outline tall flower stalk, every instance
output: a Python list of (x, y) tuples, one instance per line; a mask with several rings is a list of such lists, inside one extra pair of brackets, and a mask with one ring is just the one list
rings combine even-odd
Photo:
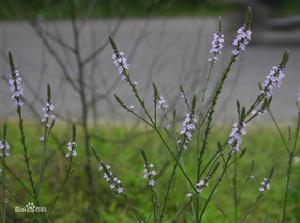
[(50, 219), (52, 217), (52, 213), (56, 204), (56, 203), (60, 196), (66, 184), (66, 183), (70, 176), (72, 172), (72, 168), (74, 156), (75, 158), (77, 154), (76, 146), (77, 148), (76, 139), (76, 135), (77, 137), (76, 131), (76, 127), (74, 123), (72, 125), (72, 134), (71, 141), (67, 144), (66, 148), (67, 146), (66, 160), (68, 161), (68, 165), (67, 167), (65, 176), (54, 199), (50, 206), (47, 217), (47, 219)]
[(54, 108), (55, 108), (52, 102), (51, 95), (51, 89), (49, 83), (47, 86), (47, 101), (45, 105), (42, 109), (43, 113), (41, 121), (44, 127), (44, 131), (43, 136), (41, 136), (40, 140), (42, 143), (42, 154), (40, 170), (40, 175), (39, 180), (37, 186), (37, 194), (39, 194), (40, 190), (40, 186), (44, 179), (45, 170), (47, 165), (47, 145), (48, 139), (52, 129), (55, 123), (55, 115), (53, 112)]
[(24, 104), (22, 100), (22, 96), (24, 95), (23, 90), (21, 83), (22, 79), (19, 72), (16, 68), (14, 64), (13, 56), (12, 55), (10, 51), (9, 54), (9, 60), (11, 71), (11, 73), (9, 81), (10, 90), (12, 91), (12, 98), (13, 102), (16, 107), (16, 109), (18, 117), (19, 124), (18, 124), (21, 137), (21, 142), (23, 149), (24, 154), (23, 154), (26, 165), (27, 173), (28, 177), (31, 187), (33, 196), (35, 201), (38, 206), (39, 204), (39, 200), (32, 174), (32, 170), (30, 161), (28, 153), (28, 148), (26, 143), (26, 139), (23, 122), (24, 122), (22, 115), (22, 109), (21, 109)]
[[(168, 152), (177, 164), (176, 165), (175, 172), (178, 166), (181, 171), (188, 182), (195, 192), (196, 190), (193, 184), (192, 180), (190, 178), (187, 174), (183, 167), (178, 161), (178, 151), (173, 151), (167, 142), (162, 133), (158, 127), (156, 121), (156, 108), (158, 96), (157, 88), (153, 86), (154, 88), (154, 106), (155, 104), (154, 113), (154, 119), (150, 114), (146, 106), (144, 101), (141, 97), (137, 88), (136, 81), (132, 81), (130, 74), (126, 71), (128, 71), (128, 66), (123, 66), (123, 63), (125, 55), (120, 55), (117, 45), (111, 36), (109, 36), (109, 40), (114, 53), (115, 57), (113, 55), (113, 61), (116, 67), (116, 61), (117, 63), (117, 68), (118, 72), (122, 79), (126, 81), (130, 87), (134, 95), (142, 109), (146, 117), (146, 119), (138, 114), (132, 109), (124, 103), (120, 97), (116, 95), (114, 95), (117, 101), (124, 109), (143, 121), (152, 128), (158, 135), (160, 139), (163, 143)], [(121, 70), (122, 74), (120, 75)], [(120, 60), (120, 58), (124, 58)], [(127, 64), (127, 59), (126, 62)]]
[[(202, 140), (201, 148), (197, 148), (199, 149), (199, 152), (197, 166), (197, 181), (201, 180), (200, 179), (200, 171), (204, 156), (206, 150), (212, 122), (216, 104), (217, 104), (218, 99), (222, 91), (224, 83), (227, 78), (232, 66), (237, 59), (239, 55), (239, 53), (233, 53), (230, 60), (219, 81), (217, 85), (213, 96), (210, 104), (206, 119), (206, 124)], [(233, 43), (234, 49), (235, 50), (241, 50), (241, 49), (245, 50), (246, 45), (249, 45), (249, 41), (245, 42), (238, 32), (238, 33)], [(246, 31), (250, 30), (250, 28), (252, 21), (252, 12), (250, 8), (249, 7), (247, 14), (246, 20), (243, 26), (242, 25), (242, 29)], [(200, 208), (199, 203), (199, 199), (197, 199), (196, 202), (196, 222), (200, 222), (199, 216)]]
[(6, 178), (7, 178), (6, 174), (6, 170), (4, 164), (6, 157), (10, 156), (10, 146), (7, 141), (7, 137), (6, 124), (4, 124), (3, 127), (3, 134), (2, 138), (0, 142), (0, 158), (3, 160), (1, 172), (2, 192), (2, 205), (1, 216), (2, 214), (1, 222), (6, 222), (7, 209), (8, 197), (7, 199)]
[(112, 192), (124, 198), (132, 210), (138, 222), (141, 223), (145, 222), (145, 218), (144, 217), (136, 208), (133, 204), (131, 200), (129, 199), (127, 194), (126, 194), (122, 185), (122, 181), (111, 172), (113, 171), (110, 171), (110, 166), (104, 163), (104, 162), (97, 153), (93, 147), (91, 147), (91, 149), (95, 158), (97, 162), (99, 171), (103, 172), (103, 176), (105, 180), (109, 185), (110, 188)]

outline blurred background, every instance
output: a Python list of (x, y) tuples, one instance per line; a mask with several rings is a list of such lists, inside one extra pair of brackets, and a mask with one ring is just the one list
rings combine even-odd
[[(12, 50), (19, 68), (25, 77), (26, 95), (32, 109), (38, 109), (41, 105), (46, 83), (50, 83), (55, 93), (55, 102), (58, 114), (64, 119), (76, 120), (81, 116), (82, 106), (79, 92), (81, 87), (75, 89), (81, 74), (84, 81), (83, 89), (89, 109), (88, 116), (95, 123), (104, 120), (122, 121), (124, 113), (114, 104), (113, 93), (124, 95), (126, 102), (131, 103), (126, 92), (127, 88), (120, 82), (110, 59), (112, 51), (108, 45), (107, 36), (112, 34), (123, 51), (128, 55), (131, 73), (140, 84), (147, 99), (151, 101), (151, 82), (156, 81), (167, 99), (175, 106), (178, 95), (178, 84), (186, 85), (193, 91), (199, 89), (207, 72), (207, 60), (212, 34), (217, 29), (217, 16), (222, 16), (225, 35), (226, 49), (213, 77), (216, 78), (228, 60), (228, 54), (231, 50), (231, 41), (237, 29), (243, 24), (246, 8), (250, 5), (254, 9), (253, 42), (233, 70), (222, 97), (226, 103), (221, 106), (222, 110), (218, 121), (231, 121), (235, 116), (233, 109), (237, 97), (246, 104), (255, 97), (257, 90), (257, 82), (263, 81), (270, 68), (278, 63), (284, 50), (290, 50), (291, 57), (287, 70), (287, 77), (280, 92), (275, 93), (274, 106), (282, 119), (295, 115), (289, 107), (294, 105), (300, 80), (298, 73), (300, 54), (300, 4), (295, 0), (251, 0), (247, 1), (229, 0), (162, 0), (116, 1), (88, 0), (74, 1), (71, 10), (69, 1), (41, 0), (18, 1), (14, 0), (2, 0), (0, 10), (0, 46), (1, 54), (0, 67), (2, 78), (8, 78), (7, 51)], [(0, 114), (2, 118), (10, 117), (12, 107), (7, 94), (6, 81), (1, 81), (1, 103)], [(80, 51), (80, 61), (76, 60), (75, 47)], [(78, 31), (75, 35), (72, 24), (72, 16)], [(210, 90), (215, 85), (214, 79), (210, 84)], [(74, 39), (78, 39), (77, 47)], [(26, 114), (32, 114), (31, 110)]]

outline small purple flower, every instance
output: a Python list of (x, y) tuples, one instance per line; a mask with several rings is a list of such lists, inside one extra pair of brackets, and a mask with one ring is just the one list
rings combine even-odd
[(99, 168), (99, 172), (100, 171), (104, 170), (103, 177), (105, 181), (109, 184), (109, 188), (114, 192), (118, 194), (122, 194), (124, 191), (123, 187), (122, 186), (122, 182), (118, 177), (114, 176), (112, 172), (108, 169), (110, 169), (110, 166), (108, 165), (102, 164), (104, 163), (100, 163), (98, 164)]
[(232, 127), (231, 133), (230, 133), (228, 142), (230, 145), (233, 153), (238, 152), (239, 152), (240, 148), (240, 144), (242, 143), (242, 135), (246, 135), (246, 131), (245, 128), (246, 124), (243, 122), (238, 122), (240, 123), (235, 123)]
[(269, 98), (270, 98), (272, 94), (272, 90), (275, 88), (280, 88), (282, 81), (285, 77), (285, 75), (281, 66), (273, 66), (269, 74), (270, 75), (267, 75), (262, 87), (263, 87), (261, 92), (260, 93), (260, 94), (264, 94)]
[[(124, 71), (129, 69), (129, 64), (127, 62), (127, 58), (126, 58), (124, 53), (122, 52), (116, 52), (112, 55), (112, 59), (115, 66), (118, 70), (118, 72), (122, 80), (125, 80), (126, 77), (124, 75)], [(137, 85), (137, 82), (136, 83)]]
[(198, 184), (197, 182), (196, 184), (196, 188), (198, 193), (201, 193), (204, 187), (204, 186), (208, 187), (208, 179), (206, 178), (203, 180), (199, 180)]
[(144, 165), (145, 169), (143, 171), (144, 175), (143, 177), (144, 179), (148, 179), (149, 180), (148, 185), (150, 186), (154, 186), (156, 182), (155, 180), (155, 176), (157, 175), (156, 171), (154, 169), (154, 165), (151, 163), (145, 163)]
[(252, 31), (249, 29), (245, 27), (247, 26), (242, 26), (237, 32), (237, 34), (235, 38), (232, 43), (235, 48), (232, 52), (232, 53), (234, 56), (238, 56), (239, 55), (241, 51), (245, 51), (248, 44), (250, 43), (251, 39)]
[(41, 122), (44, 123), (47, 128), (51, 128), (51, 123), (48, 121), (52, 120), (52, 122), (54, 121), (56, 117), (53, 113), (54, 109), (55, 108), (53, 104), (49, 101), (50, 102), (47, 102), (45, 106), (42, 109), (44, 113), (42, 117)]
[(21, 101), (21, 96), (25, 95), (24, 94), (24, 91), (21, 85), (22, 79), (22, 78), (19, 73), (19, 70), (17, 69), (15, 69), (13, 74), (11, 74), (8, 82), (9, 86), (10, 89), (13, 94), (12, 93), (12, 98), (14, 105), (18, 107), (22, 107), (24, 104), (22, 100)]
[(77, 145), (75, 141), (73, 140), (67, 144), (67, 148), (68, 152), (66, 154), (66, 158), (71, 157), (75, 157), (77, 156), (77, 152), (76, 149)]
[(270, 180), (266, 178), (265, 177), (261, 183), (261, 187), (259, 189), (260, 192), (262, 193), (266, 191), (266, 190), (270, 190), (271, 186), (270, 184)]
[(189, 192), (185, 195), (190, 198), (193, 196), (193, 193)]
[(224, 35), (220, 32), (218, 32), (213, 34), (213, 38), (210, 51), (211, 55), (208, 60), (210, 62), (213, 64), (215, 64), (218, 59), (217, 55), (222, 54), (222, 50), (224, 47)]
[(182, 124), (182, 128), (180, 134), (184, 136), (185, 141), (183, 143), (183, 148), (186, 149), (187, 149), (187, 144), (191, 141), (193, 132), (196, 128), (197, 121), (195, 117), (191, 113), (187, 113), (185, 116), (185, 118)]
[(167, 111), (165, 110), (169, 107), (168, 106), (164, 97), (162, 96), (160, 96), (158, 101), (157, 102), (157, 107), (161, 109), (163, 111)]
[(5, 157), (10, 156), (10, 146), (6, 140), (1, 140), (0, 143), (0, 157)]

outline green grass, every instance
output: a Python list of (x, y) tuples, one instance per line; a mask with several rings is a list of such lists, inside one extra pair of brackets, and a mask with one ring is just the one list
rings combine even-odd
[[(227, 14), (233, 11), (241, 10), (237, 3), (220, 0), (165, 0), (161, 1), (153, 0), (113, 0), (109, 1), (105, 0), (97, 0), (90, 11), (90, 3), (94, 0), (82, 0), (78, 1), (74, 0), (76, 12), (76, 14), (79, 19), (86, 18), (87, 12), (90, 12), (88, 18), (92, 19), (103, 18), (108, 18), (124, 16), (129, 17), (146, 17), (150, 15), (155, 16), (169, 17), (172, 16), (215, 16)], [(52, 20), (71, 19), (69, 0), (52, 0), (48, 1), (34, 0), (2, 0), (0, 10), (0, 20), (38, 19)], [(274, 10), (274, 14), (281, 16), (299, 15), (300, 5), (298, 0), (287, 0)]]
[[(108, 140), (99, 140), (93, 139), (92, 143), (104, 160), (112, 166), (112, 171), (123, 181), (126, 192), (141, 212), (150, 218), (152, 213), (149, 192), (145, 186), (145, 182), (142, 177), (143, 162), (139, 151), (141, 147), (145, 149), (149, 160), (154, 163), (158, 171), (166, 164), (167, 169), (158, 180), (157, 189), (161, 200), (165, 189), (172, 162), (165, 149), (156, 135), (148, 132), (127, 140), (130, 132), (130, 127), (110, 127), (106, 129), (91, 129), (94, 135)], [(240, 189), (248, 173), (252, 160), (255, 160), (254, 177), (250, 182), (239, 201), (240, 206), (239, 214), (248, 207), (258, 194), (259, 183), (263, 177), (267, 176), (271, 167), (275, 166), (275, 172), (272, 182), (272, 189), (266, 193), (259, 205), (249, 217), (247, 222), (279, 222), (281, 214), (287, 157), (277, 133), (271, 128), (259, 128), (249, 127), (248, 134), (244, 139), (243, 146), (247, 147), (247, 153), (238, 163), (238, 184)], [(55, 222), (82, 222), (89, 205), (86, 195), (86, 178), (84, 172), (84, 152), (82, 148), (81, 134), (79, 130), (78, 137), (79, 141), (78, 156), (75, 160), (74, 172), (55, 208)], [(94, 217), (100, 222), (135, 222), (134, 217), (127, 204), (121, 198), (110, 192), (101, 175), (97, 170), (95, 160), (93, 160), (95, 187), (94, 204)], [(46, 180), (42, 183), (41, 198), (41, 204), (48, 207), (55, 195), (64, 176), (64, 170), (66, 166), (66, 161), (59, 149), (65, 150), (65, 146), (58, 146), (51, 140), (49, 146), (49, 151), (53, 152), (47, 169)], [(233, 222), (233, 202), (230, 182), (225, 179), (209, 207), (205, 217), (205, 222)], [(8, 123), (8, 139), (12, 146), (11, 155), (7, 160), (10, 167), (23, 179), (27, 179), (22, 154), (22, 149), (18, 141), (19, 133), (15, 124)], [(295, 223), (300, 221), (300, 195), (299, 189), (300, 163), (294, 163), (293, 168), (292, 180), (288, 202), (288, 222)], [(185, 195), (188, 191), (183, 176), (178, 172), (176, 176), (176, 181), (172, 190), (165, 222), (169, 222), (186, 199)], [(41, 146), (39, 140), (41, 131), (37, 125), (26, 123), (27, 142), (29, 146), (31, 161), (33, 165), (35, 179), (36, 179), (41, 155)], [(230, 128), (221, 127), (217, 130), (213, 130), (207, 150), (209, 155), (215, 151), (217, 141), (223, 141), (228, 135)], [(195, 180), (196, 172), (196, 148), (192, 147), (184, 153), (184, 160), (189, 174)], [(14, 214), (14, 206), (21, 206), (20, 202), (10, 195), (9, 200), (9, 216), (13, 216), (25, 222), (31, 222), (32, 216), (28, 214)], [(69, 128), (57, 125), (54, 129), (58, 137), (65, 142), (69, 140), (71, 132)], [(9, 183), (14, 190), (23, 197), (26, 203), (31, 200), (10, 176)], [(192, 212), (190, 207), (177, 222), (191, 222)], [(204, 189), (203, 197), (207, 196), (208, 189)], [(228, 173), (228, 178), (232, 177), (232, 168)], [(135, 133), (148, 130), (139, 128)], [(222, 215), (222, 211), (226, 214), (226, 218)]]
[[(230, 11), (235, 8), (235, 5), (231, 3), (224, 3), (218, 0), (210, 1), (204, 1), (182, 0), (177, 1), (173, 0), (158, 1), (152, 0), (127, 0), (117, 1), (97, 0), (88, 18), (102, 18), (119, 17), (124, 14), (127, 17), (144, 17), (149, 15), (160, 16), (191, 16), (214, 15), (220, 15)], [(26, 1), (18, 0), (3, 0), (0, 9), (0, 19), (5, 20), (11, 20), (31, 18), (58, 19), (70, 19), (70, 8), (68, 0), (57, 1), (53, 0), (49, 1), (48, 5), (44, 4), (43, 1), (35, 0)], [(88, 11), (91, 0), (82, 0), (78, 1), (75, 1), (76, 13), (79, 18), (85, 18), (87, 10)]]

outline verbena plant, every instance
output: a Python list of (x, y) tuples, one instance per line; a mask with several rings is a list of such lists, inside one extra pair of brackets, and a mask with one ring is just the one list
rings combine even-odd
[[(294, 157), (299, 133), (299, 117), (295, 133), (294, 143), (290, 145), (285, 140), (284, 136), (271, 112), (272, 93), (274, 89), (279, 88), (285, 76), (284, 72), (289, 56), (287, 51), (283, 54), (282, 59), (278, 65), (273, 67), (263, 83), (260, 83), (256, 99), (249, 106), (243, 106), (237, 100), (237, 121), (233, 124), (231, 132), (224, 142), (217, 142), (212, 156), (207, 155), (207, 146), (211, 135), (211, 131), (216, 106), (219, 100), (224, 84), (230, 73), (232, 66), (246, 49), (251, 41), (252, 12), (249, 7), (245, 23), (238, 30), (232, 43), (233, 47), (229, 61), (218, 81), (211, 97), (207, 98), (206, 94), (209, 81), (215, 66), (224, 46), (224, 35), (222, 31), (222, 23), (220, 18), (217, 32), (213, 36), (209, 60), (209, 71), (200, 95), (195, 95), (189, 100), (182, 86), (179, 87), (182, 100), (185, 105), (187, 112), (182, 122), (182, 127), (178, 130), (177, 120), (182, 118), (177, 117), (177, 110), (169, 111), (166, 98), (161, 96), (155, 83), (153, 83), (153, 106), (146, 105), (144, 100), (138, 88), (138, 82), (133, 80), (129, 72), (129, 66), (125, 54), (120, 51), (114, 39), (110, 36), (109, 40), (114, 52), (112, 58), (113, 62), (117, 69), (121, 79), (129, 86), (138, 104), (142, 108), (142, 113), (137, 112), (134, 107), (126, 104), (119, 95), (114, 95), (117, 101), (123, 109), (140, 119), (156, 133), (173, 161), (173, 165), (166, 185), (162, 186), (165, 190), (164, 194), (159, 194), (156, 189), (157, 175), (153, 165), (148, 159), (145, 151), (141, 148), (141, 153), (144, 163), (144, 175), (151, 195), (152, 209), (152, 216), (143, 213), (142, 209), (134, 207), (120, 179), (110, 171), (110, 166), (103, 161), (94, 149), (92, 149), (99, 164), (99, 168), (103, 173), (103, 177), (113, 192), (125, 198), (130, 204), (138, 222), (153, 222), (158, 223), (166, 221), (166, 213), (171, 192), (182, 186), (174, 184), (175, 176), (179, 170), (184, 177), (187, 185), (187, 193), (188, 201), (183, 201), (176, 214), (168, 217), (172, 222), (176, 222), (187, 210), (192, 210), (192, 218), (186, 217), (182, 218), (197, 223), (205, 221), (205, 214), (217, 190), (224, 178), (230, 181), (230, 177), (232, 174), (232, 183), (234, 206), (233, 222), (245, 222), (248, 217), (271, 186), (271, 181), (274, 171), (272, 166), (257, 188), (257, 196), (255, 200), (249, 203), (249, 207), (243, 210), (239, 209), (239, 200), (252, 175), (254, 164), (252, 164), (249, 176), (245, 178), (243, 187), (239, 188), (237, 184), (238, 173), (237, 164), (246, 152), (246, 148), (242, 148), (242, 139), (246, 132), (246, 126), (258, 116), (268, 111), (271, 115), (287, 151), (289, 160), (286, 185), (283, 205), (282, 222), (286, 222), (286, 213), (287, 199), (291, 170), (291, 164)], [(190, 150), (196, 150), (198, 154), (196, 172), (189, 175), (185, 165), (185, 155)], [(158, 111), (162, 112), (164, 122), (158, 122)], [(197, 102), (201, 103), (197, 107)], [(205, 102), (209, 106), (204, 106)]]
[[(68, 160), (65, 176), (53, 200), (45, 211), (37, 211), (36, 207), (40, 208), (43, 206), (40, 202), (40, 189), (45, 181), (44, 176), (48, 161), (48, 154), (47, 145), (49, 137), (55, 123), (54, 106), (51, 99), (51, 92), (50, 85), (47, 86), (47, 97), (45, 105), (42, 109), (43, 113), (41, 118), (41, 122), (44, 127), (40, 140), (42, 145), (41, 162), (39, 170), (37, 171), (39, 176), (35, 182), (33, 175), (32, 166), (28, 151), (30, 147), (27, 143), (22, 109), (24, 105), (23, 100), (24, 93), (22, 85), (22, 78), (18, 70), (15, 66), (12, 54), (9, 51), (9, 61), (11, 70), (11, 74), (8, 81), (9, 87), (12, 93), (12, 101), (15, 107), (18, 118), (18, 126), (20, 134), (20, 140), (23, 150), (24, 161), (26, 165), (26, 170), (28, 179), (21, 179), (6, 163), (6, 159), (10, 154), (10, 145), (9, 145), (6, 133), (6, 124), (4, 124), (3, 131), (3, 136), (0, 142), (0, 147), (2, 167), (2, 177), (1, 181), (2, 187), (2, 213), (1, 211), (2, 218), (2, 222), (6, 222), (6, 207), (7, 199), (6, 195), (9, 191), (26, 209), (26, 211), (31, 213), (34, 215), (34, 219), (43, 222), (53, 221), (53, 210), (60, 195), (72, 171), (72, 166), (73, 158), (77, 155), (76, 148), (77, 147), (76, 140), (76, 128), (74, 124), (73, 125), (71, 141), (67, 145), (67, 150), (66, 157)], [(29, 203), (28, 204), (32, 206), (25, 206), (28, 201), (25, 201), (23, 197), (20, 196), (6, 184), (6, 172), (10, 174), (27, 194), (30, 198)]]
[[(242, 147), (242, 139), (246, 132), (247, 124), (266, 112), (270, 114), (288, 155), (288, 165), (286, 176), (281, 222), (287, 222), (287, 201), (292, 168), (292, 162), (295, 156), (300, 126), (300, 111), (293, 138), (291, 129), (287, 140), (271, 111), (272, 93), (274, 89), (279, 88), (285, 76), (284, 70), (288, 60), (288, 53), (284, 52), (282, 59), (277, 66), (272, 67), (264, 82), (260, 84), (256, 99), (249, 106), (244, 106), (237, 100), (237, 119), (225, 141), (216, 143), (214, 151), (210, 153), (207, 152), (216, 106), (223, 89), (224, 84), (230, 73), (231, 68), (248, 46), (251, 41), (251, 35), (252, 11), (248, 9), (246, 20), (242, 27), (238, 29), (237, 34), (233, 41), (233, 49), (228, 63), (214, 88), (212, 96), (207, 97), (208, 84), (224, 45), (224, 35), (222, 31), (222, 23), (220, 18), (217, 30), (213, 35), (212, 45), (208, 59), (209, 70), (201, 91), (189, 99), (183, 87), (179, 86), (182, 102), (186, 108), (186, 113), (184, 117), (178, 117), (176, 110), (170, 111), (165, 97), (161, 95), (155, 83), (153, 83), (153, 104), (149, 106), (145, 102), (138, 88), (138, 82), (132, 79), (128, 71), (129, 65), (124, 53), (120, 51), (113, 38), (109, 37), (110, 43), (114, 52), (112, 58), (122, 80), (128, 84), (142, 112), (137, 112), (134, 107), (124, 103), (120, 96), (114, 96), (123, 109), (140, 119), (155, 132), (167, 151), (172, 161), (172, 167), (168, 176), (164, 174), (166, 184), (162, 186), (164, 193), (159, 192), (156, 185), (163, 182), (158, 179), (157, 167), (149, 159), (146, 152), (141, 148), (141, 160), (144, 165), (143, 176), (150, 194), (151, 208), (151, 213), (147, 213), (140, 207), (136, 207), (123, 183), (111, 169), (111, 166), (104, 161), (96, 148), (91, 147), (98, 164), (98, 168), (101, 172), (111, 191), (125, 199), (132, 210), (137, 222), (150, 222), (159, 223), (167, 221), (176, 222), (180, 219), (197, 223), (205, 221), (205, 215), (212, 202), (218, 188), (222, 187), (224, 179), (228, 181), (232, 189), (233, 209), (233, 222), (246, 222), (251, 213), (265, 194), (271, 187), (271, 181), (274, 171), (273, 166), (265, 173), (266, 177), (262, 179), (261, 184), (257, 186), (257, 198), (253, 201), (249, 201), (249, 207), (245, 209), (240, 207), (241, 198), (252, 175), (254, 167), (253, 161), (248, 176), (242, 178), (243, 182), (242, 188), (237, 184), (239, 176), (238, 162), (242, 159), (247, 150)], [(41, 122), (44, 128), (40, 139), (42, 147), (40, 165), (37, 172), (33, 171), (28, 151), (30, 147), (27, 142), (23, 116), (23, 98), (22, 78), (14, 63), (12, 54), (8, 53), (11, 70), (9, 80), (9, 86), (12, 93), (12, 100), (16, 108), (21, 143), (23, 150), (24, 161), (26, 165), (27, 179), (21, 179), (6, 162), (7, 157), (10, 156), (10, 147), (7, 136), (6, 125), (4, 124), (2, 138), (0, 142), (0, 153), (2, 168), (1, 178), (2, 192), (2, 201), (1, 218), (2, 222), (7, 222), (7, 193), (11, 193), (20, 203), (26, 205), (27, 201), (10, 188), (7, 182), (7, 176), (13, 177), (20, 186), (25, 191), (36, 206), (40, 206), (41, 188), (45, 182), (45, 173), (48, 163), (48, 142), (49, 136), (55, 124), (54, 106), (51, 97), (51, 90), (48, 84), (47, 89), (47, 95)], [(73, 125), (71, 141), (67, 145), (66, 157), (68, 161), (64, 178), (53, 200), (49, 205), (46, 212), (32, 212), (35, 221), (44, 222), (53, 222), (53, 210), (72, 172), (73, 159), (77, 156), (76, 131), (75, 125)], [(174, 183), (177, 172), (182, 174), (186, 182), (186, 199), (179, 205), (177, 213), (167, 217), (170, 195), (176, 192), (176, 188), (183, 186)], [(197, 151), (195, 172), (190, 173), (185, 165), (187, 161), (186, 154), (191, 150)], [(181, 127), (178, 126), (178, 121), (183, 119)], [(162, 116), (163, 121), (158, 120)]]

